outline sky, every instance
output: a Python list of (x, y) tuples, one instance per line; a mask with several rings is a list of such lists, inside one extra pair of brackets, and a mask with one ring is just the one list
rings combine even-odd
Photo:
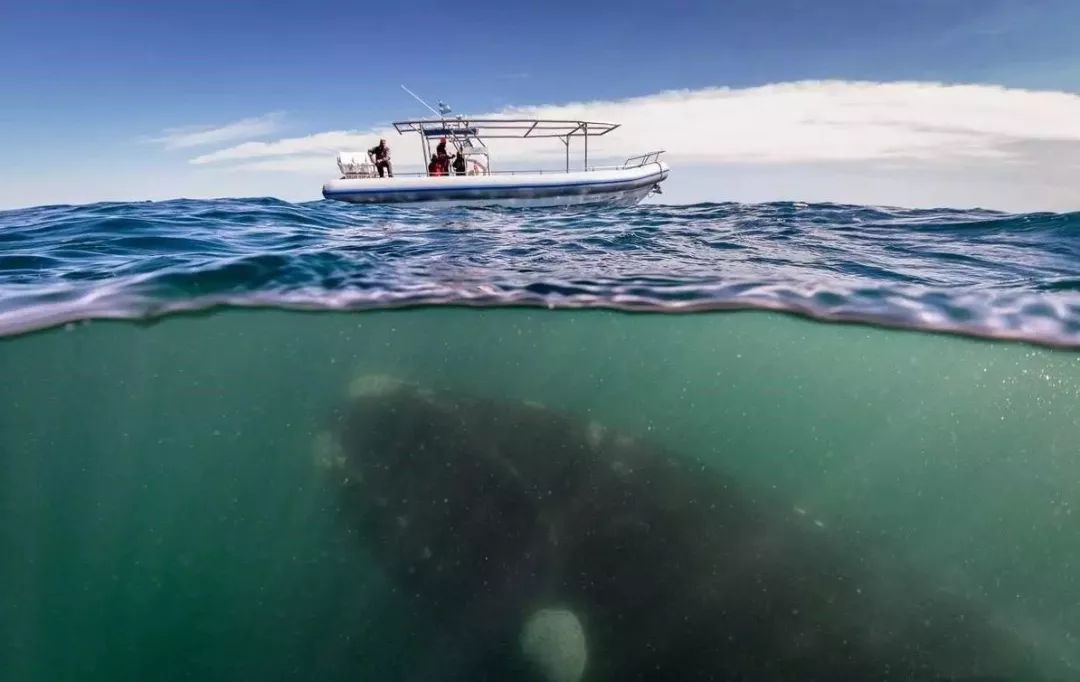
[[(980, 207), (1016, 211), (1080, 209), (1080, 5), (1077, 0), (781, 0), (488, 2), (281, 2), (277, 1), (73, 2), (0, 0), (0, 159), (0, 208), (110, 200), (159, 200), (179, 197), (272, 196), (296, 202), (319, 198), (322, 182), (336, 175), (336, 152), (364, 150), (386, 135), (399, 168), (421, 159), (417, 140), (387, 132), (390, 121), (427, 114), (399, 85), (467, 114), (563, 116), (621, 123), (621, 127), (589, 149), (596, 163), (662, 148), (673, 170), (660, 199), (671, 204), (705, 201), (819, 201), (919, 207)], [(561, 165), (562, 146), (492, 144), (492, 162), (503, 168)]]

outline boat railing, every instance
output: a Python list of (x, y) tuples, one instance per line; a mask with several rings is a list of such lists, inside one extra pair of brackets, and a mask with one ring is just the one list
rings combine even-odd
[(625, 169), (641, 167), (658, 161), (661, 154), (665, 153), (665, 150), (658, 150), (639, 155), (630, 157), (622, 164), (621, 168)]
[[(509, 176), (529, 174), (556, 175), (563, 175), (574, 172), (561, 169), (517, 169), (515, 170), (507, 170), (476, 172), (468, 172), (459, 175), (471, 177), (500, 176)], [(449, 177), (458, 176), (459, 174), (453, 172), (436, 175), (429, 172), (395, 172), (393, 177)], [(350, 173), (341, 176), (345, 179), (378, 179), (378, 174), (364, 174)], [(588, 171), (615, 169), (622, 168), (616, 165), (611, 167), (590, 167)]]
[[(553, 175), (561, 175), (579, 171), (560, 169), (516, 169), (512, 170), (485, 171), (477, 172), (470, 171), (462, 174), (452, 172), (439, 175), (424, 171), (414, 172), (396, 172), (393, 177), (450, 177), (459, 175), (470, 177), (499, 176), (509, 176), (530, 174)], [(584, 170), (588, 172), (618, 170), (622, 170), (641, 167), (657, 161), (660, 154), (665, 152), (661, 150), (629, 158), (626, 162), (620, 165), (602, 166), (591, 166)], [(342, 179), (376, 179), (380, 176), (375, 172), (365, 172), (363, 173), (349, 173), (343, 174)]]
[[(459, 173), (453, 172), (437, 174), (424, 171), (402, 172), (395, 172), (393, 177), (451, 177), (456, 176), (479, 177), (498, 175), (509, 175), (535, 173), (544, 174), (565, 173), (565, 171), (561, 170), (518, 170), (488, 171)], [(363, 174), (346, 174), (342, 176), (345, 179), (379, 179), (378, 173), (369, 175)]]

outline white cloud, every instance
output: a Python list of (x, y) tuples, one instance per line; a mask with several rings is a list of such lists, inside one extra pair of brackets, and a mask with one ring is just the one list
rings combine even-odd
[[(321, 153), (333, 155), (338, 151), (373, 146), (372, 136), (378, 136), (378, 132), (363, 133), (346, 131), (329, 131), (302, 137), (284, 139), (272, 142), (249, 142), (198, 156), (191, 159), (190, 163), (197, 165), (230, 161), (241, 161), (293, 155)], [(382, 136), (389, 138), (388, 131), (382, 131)]]
[[(620, 122), (622, 127), (605, 137), (590, 140), (591, 159), (612, 158), (664, 147), (672, 161), (699, 164), (755, 163), (780, 164), (835, 162), (942, 162), (1023, 160), (1022, 143), (1042, 141), (1080, 142), (1080, 96), (1071, 93), (1012, 89), (989, 85), (954, 85), (924, 82), (893, 82), (804, 81), (738, 89), (714, 88), (665, 92), (633, 99), (513, 108), (477, 116), (567, 118)], [(391, 128), (350, 131), (333, 131), (269, 142), (250, 142), (195, 157), (192, 164), (236, 162), (300, 155), (327, 154), (327, 169), (331, 169), (335, 151), (367, 148), (379, 137), (400, 139)], [(519, 163), (534, 159), (554, 164), (565, 157), (560, 142), (497, 140), (491, 143), (496, 163)], [(413, 138), (395, 143), (411, 159)]]
[(281, 112), (274, 112), (260, 116), (248, 118), (217, 126), (192, 126), (166, 129), (157, 137), (150, 140), (159, 143), (170, 149), (184, 148), (228, 143), (274, 133), (280, 129)]
[[(722, 88), (664, 92), (632, 99), (504, 109), (487, 115), (580, 118), (623, 123), (613, 134), (590, 141), (590, 161), (597, 164), (656, 148), (666, 148), (673, 172), (659, 201), (674, 203), (709, 201), (827, 201), (924, 207), (980, 207), (1016, 210), (1080, 210), (1080, 96), (1071, 93), (921, 82), (868, 82), (814, 81), (736, 89)], [(420, 169), (420, 146), (413, 135), (402, 137), (391, 129), (339, 130), (261, 142), (241, 140), (274, 129), (275, 118), (259, 117), (212, 129), (167, 131), (176, 140), (171, 146), (217, 143), (178, 167), (172, 159), (144, 157), (95, 173), (76, 184), (54, 182), (55, 168), (31, 159), (18, 172), (0, 173), (0, 206), (113, 199), (134, 200), (176, 197), (269, 196), (301, 201), (319, 198), (322, 182), (336, 174), (336, 151), (363, 151), (385, 136), (392, 146), (397, 171)], [(521, 142), (495, 139), (491, 144), (495, 168), (561, 167), (564, 148), (557, 140)], [(581, 144), (574, 142), (575, 161), (580, 164)]]
[(315, 173), (325, 175), (334, 162), (325, 155), (296, 155), (265, 158), (233, 165), (223, 166), (224, 169), (239, 171), (267, 171), (293, 173)]

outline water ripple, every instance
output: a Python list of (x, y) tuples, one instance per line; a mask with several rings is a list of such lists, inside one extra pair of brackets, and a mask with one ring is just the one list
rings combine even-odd
[(783, 202), (753, 205), (731, 203), (578, 210), (372, 208), (328, 202), (292, 204), (271, 199), (121, 203), (39, 207), (0, 213), (0, 335), (91, 318), (135, 318), (220, 305), (346, 309), (426, 304), (527, 305), (669, 311), (758, 308), (787, 311), (822, 318), (1018, 339), (1080, 348), (1080, 214), (1008, 214), (986, 211), (930, 210)]

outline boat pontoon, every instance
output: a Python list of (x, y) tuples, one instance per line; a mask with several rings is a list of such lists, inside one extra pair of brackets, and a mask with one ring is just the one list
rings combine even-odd
[[(337, 159), (341, 176), (323, 186), (324, 198), (356, 203), (386, 204), (550, 206), (592, 204), (635, 205), (651, 193), (660, 191), (659, 185), (669, 174), (669, 166), (659, 158), (663, 151), (655, 151), (628, 158), (620, 166), (588, 167), (588, 138), (605, 135), (618, 128), (618, 124), (583, 121), (531, 119), (472, 119), (458, 116), (454, 118), (402, 121), (393, 124), (399, 134), (416, 133), (420, 136), (423, 167), (427, 167), (433, 139), (445, 138), (451, 154), (459, 151), (466, 159), (466, 171), (434, 176), (427, 173), (396, 173), (391, 177), (380, 177), (364, 152), (339, 154)], [(534, 139), (558, 139), (564, 144), (566, 153), (565, 170), (493, 170), (486, 140), (497, 138)], [(583, 170), (571, 170), (571, 141), (582, 140), (584, 153)]]

